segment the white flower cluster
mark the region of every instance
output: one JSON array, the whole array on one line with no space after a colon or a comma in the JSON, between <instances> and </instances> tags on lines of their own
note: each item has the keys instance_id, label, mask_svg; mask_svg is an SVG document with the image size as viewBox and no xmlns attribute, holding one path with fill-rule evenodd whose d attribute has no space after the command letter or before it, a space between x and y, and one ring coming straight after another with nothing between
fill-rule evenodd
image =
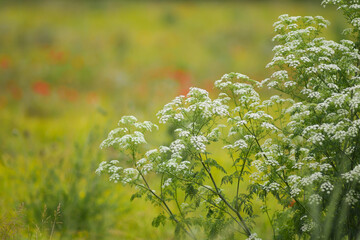
<instances>
[{"instance_id":1,"label":"white flower cluster","mask_svg":"<svg viewBox=\"0 0 360 240\"><path fill-rule=\"evenodd\" d=\"M192 145L196 150L197 151L201 153L205 153L206 151L206 144L208 141L208 140L205 136L199 135L197 136L193 136L190 138L190 142Z\"/></svg>"},{"instance_id":2,"label":"white flower cluster","mask_svg":"<svg viewBox=\"0 0 360 240\"><path fill-rule=\"evenodd\" d=\"M148 121L142 123L138 122L136 118L132 116L124 116L119 122L120 129L119 127L111 131L110 132L107 139L106 139L101 143L100 147L103 148L112 146L117 147L122 150L129 150L137 147L138 145L146 143L144 136L144 132L151 131L158 126Z\"/></svg>"},{"instance_id":3,"label":"white flower cluster","mask_svg":"<svg viewBox=\"0 0 360 240\"><path fill-rule=\"evenodd\" d=\"M116 183L121 182L125 184L135 181L138 177L139 172L136 169L132 168L124 168L116 166L119 162L118 160L113 160L109 162L104 161L100 164L96 171L97 174L102 174L100 173L106 172L110 175L109 180Z\"/></svg>"},{"instance_id":4,"label":"white flower cluster","mask_svg":"<svg viewBox=\"0 0 360 240\"><path fill-rule=\"evenodd\" d=\"M323 183L320 188L321 188L322 193L323 192L326 192L328 194L332 193L331 192L334 188L334 186L328 181L324 183Z\"/></svg>"},{"instance_id":5,"label":"white flower cluster","mask_svg":"<svg viewBox=\"0 0 360 240\"><path fill-rule=\"evenodd\" d=\"M360 18L354 18L351 22L351 23L355 28L360 29Z\"/></svg>"},{"instance_id":6,"label":"white flower cluster","mask_svg":"<svg viewBox=\"0 0 360 240\"><path fill-rule=\"evenodd\" d=\"M177 133L178 137L182 138L186 137L185 138L190 136L190 132L187 130L181 129L183 128L179 128L175 130L175 133Z\"/></svg>"},{"instance_id":7,"label":"white flower cluster","mask_svg":"<svg viewBox=\"0 0 360 240\"><path fill-rule=\"evenodd\" d=\"M126 168L123 170L123 174L122 183L124 183L125 184L135 180L138 176L139 173L138 170L137 170L133 168Z\"/></svg>"},{"instance_id":8,"label":"white flower cluster","mask_svg":"<svg viewBox=\"0 0 360 240\"><path fill-rule=\"evenodd\" d=\"M255 112L250 111L248 112L244 115L244 119L247 120L255 120L264 119L268 119L272 120L274 118L271 115L267 114L263 111L259 111Z\"/></svg>"},{"instance_id":9,"label":"white flower cluster","mask_svg":"<svg viewBox=\"0 0 360 240\"><path fill-rule=\"evenodd\" d=\"M360 198L360 194L354 191L355 190L350 190L346 195L345 199L346 203L347 203L351 206L355 206L354 205L359 202Z\"/></svg>"},{"instance_id":10,"label":"white flower cluster","mask_svg":"<svg viewBox=\"0 0 360 240\"><path fill-rule=\"evenodd\" d=\"M347 182L351 182L355 181L359 182L360 178L360 164L356 166L352 169L352 170L346 173L342 174L342 176L346 181Z\"/></svg>"},{"instance_id":11,"label":"white flower cluster","mask_svg":"<svg viewBox=\"0 0 360 240\"><path fill-rule=\"evenodd\" d=\"M321 203L322 199L323 198L319 195L317 194L313 194L312 195L311 194L309 198L309 202L310 204L319 205Z\"/></svg>"},{"instance_id":12,"label":"white flower cluster","mask_svg":"<svg viewBox=\"0 0 360 240\"><path fill-rule=\"evenodd\" d=\"M270 183L267 183L263 185L262 186L264 190L268 192L272 191L276 191L280 189L279 188L282 186L278 183L274 182Z\"/></svg>"},{"instance_id":13,"label":"white flower cluster","mask_svg":"<svg viewBox=\"0 0 360 240\"><path fill-rule=\"evenodd\" d=\"M245 140L240 139L236 141L235 140L234 144L226 145L222 148L226 149L232 149L236 150L243 149L248 147L248 145Z\"/></svg>"},{"instance_id":14,"label":"white flower cluster","mask_svg":"<svg viewBox=\"0 0 360 240\"><path fill-rule=\"evenodd\" d=\"M250 106L259 104L260 100L259 94L256 92L251 84L240 82L239 81L251 82L250 78L242 74L238 73L232 73L228 74L225 74L221 79L216 81L214 86L225 93L228 93L229 95L237 97L236 98L237 103L241 106L246 106L246 105Z\"/></svg>"},{"instance_id":15,"label":"white flower cluster","mask_svg":"<svg viewBox=\"0 0 360 240\"><path fill-rule=\"evenodd\" d=\"M172 153L172 158L181 158L181 154L182 152L186 147L182 140L181 139L177 139L171 143L170 148L170 149Z\"/></svg>"},{"instance_id":16,"label":"white flower cluster","mask_svg":"<svg viewBox=\"0 0 360 240\"><path fill-rule=\"evenodd\" d=\"M304 223L303 224L301 227L301 231L305 233L308 232L309 232L316 226L314 222L312 221L308 221Z\"/></svg>"},{"instance_id":17,"label":"white flower cluster","mask_svg":"<svg viewBox=\"0 0 360 240\"><path fill-rule=\"evenodd\" d=\"M359 54L355 47L354 43L348 40L344 40L339 43L332 41L328 41L322 38L317 37L321 29L325 27L330 23L320 16L314 17L299 17L291 17L287 15L283 15L279 17L279 21L274 24L275 30L278 34L273 38L282 44L274 47L275 54L273 60L266 66L269 67L277 66L281 69L273 73L271 77L263 81L260 85L266 85L270 88L282 89L286 91L298 91L300 86L306 84L301 93L310 98L320 99L324 97L321 92L314 91L314 87L323 85L331 92L336 84L337 74L341 71L345 71L349 75L358 72L357 62L359 58ZM290 75L289 70L282 70L285 68L293 70L292 73L301 73L300 77L294 74ZM358 21L354 19L354 23ZM305 82L298 82L300 80Z\"/></svg>"},{"instance_id":18,"label":"white flower cluster","mask_svg":"<svg viewBox=\"0 0 360 240\"><path fill-rule=\"evenodd\" d=\"M258 237L257 233L253 233L245 240L262 240L262 239Z\"/></svg>"},{"instance_id":19,"label":"white flower cluster","mask_svg":"<svg viewBox=\"0 0 360 240\"><path fill-rule=\"evenodd\" d=\"M166 188L166 187L170 186L170 185L172 182L172 178L169 178L165 180L162 186L162 188Z\"/></svg>"},{"instance_id":20,"label":"white flower cluster","mask_svg":"<svg viewBox=\"0 0 360 240\"><path fill-rule=\"evenodd\" d=\"M149 171L153 170L157 173L170 173L174 175L178 174L183 176L190 173L189 167L191 162L182 160L182 153L185 149L185 145L181 139L177 139L169 145L171 147L161 146L157 149L150 150L144 154L147 157L142 159L137 162L138 167L140 167L143 174L145 174ZM168 186L172 180L168 180L163 187Z\"/></svg>"},{"instance_id":21,"label":"white flower cluster","mask_svg":"<svg viewBox=\"0 0 360 240\"><path fill-rule=\"evenodd\" d=\"M229 87L233 85L233 79L247 81L251 80L250 79L249 77L240 73L231 73L227 74L224 74L221 79L216 81L215 83L215 87L219 88L220 90L224 90L229 88Z\"/></svg>"},{"instance_id":22,"label":"white flower cluster","mask_svg":"<svg viewBox=\"0 0 360 240\"><path fill-rule=\"evenodd\" d=\"M197 121L202 121L209 118L217 116L223 117L228 115L228 106L224 103L228 100L223 96L219 96L219 99L211 100L207 91L203 89L192 87L186 97L184 96L177 97L171 102L165 105L164 108L157 113L160 123L165 123L169 121L175 122L182 122L186 120L194 120L188 118L191 116L197 116Z\"/></svg>"},{"instance_id":23,"label":"white flower cluster","mask_svg":"<svg viewBox=\"0 0 360 240\"><path fill-rule=\"evenodd\" d=\"M339 10L340 9L344 11L347 16L350 16L350 20L349 22L352 26L354 28L347 29L345 30L352 32L360 31L360 13L359 8L360 10L360 4L359 0L351 0L347 1L339 0L324 0L322 3L323 6L330 5L337 5Z\"/></svg>"},{"instance_id":24,"label":"white flower cluster","mask_svg":"<svg viewBox=\"0 0 360 240\"><path fill-rule=\"evenodd\" d=\"M156 170L159 173L170 173L170 174L178 176L178 175L183 177L190 173L190 161L182 160L182 158L180 157L173 158L175 157L173 157L169 159L165 158L163 158L161 162L157 165Z\"/></svg>"},{"instance_id":25,"label":"white flower cluster","mask_svg":"<svg viewBox=\"0 0 360 240\"><path fill-rule=\"evenodd\" d=\"M320 172L316 172L307 177L303 177L301 181L300 182L301 185L305 187L306 186L312 185L315 182L323 178L323 174Z\"/></svg>"},{"instance_id":26,"label":"white flower cluster","mask_svg":"<svg viewBox=\"0 0 360 240\"><path fill-rule=\"evenodd\" d=\"M221 136L221 128L227 127L226 126L221 124L211 130L211 131L207 136L207 138L210 142L211 141L215 142L219 140Z\"/></svg>"},{"instance_id":27,"label":"white flower cluster","mask_svg":"<svg viewBox=\"0 0 360 240\"><path fill-rule=\"evenodd\" d=\"M327 5L333 4L334 5L340 4L342 1L343 0L323 0L322 3L322 5L326 6Z\"/></svg>"},{"instance_id":28,"label":"white flower cluster","mask_svg":"<svg viewBox=\"0 0 360 240\"><path fill-rule=\"evenodd\" d=\"M143 174L144 175L148 174L149 172L153 170L153 165L152 163L148 163L146 164L142 167L141 171Z\"/></svg>"}]
</instances>

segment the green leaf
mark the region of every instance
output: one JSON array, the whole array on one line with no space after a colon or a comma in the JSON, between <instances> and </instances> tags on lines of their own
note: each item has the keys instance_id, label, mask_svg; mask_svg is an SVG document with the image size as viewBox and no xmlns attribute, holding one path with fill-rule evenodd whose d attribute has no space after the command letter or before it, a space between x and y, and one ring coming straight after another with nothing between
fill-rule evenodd
<instances>
[{"instance_id":1,"label":"green leaf","mask_svg":"<svg viewBox=\"0 0 360 240\"><path fill-rule=\"evenodd\" d=\"M164 226L165 225L166 217L165 215L161 214L159 215L153 219L152 224L152 226L157 227L161 224Z\"/></svg>"},{"instance_id":2,"label":"green leaf","mask_svg":"<svg viewBox=\"0 0 360 240\"><path fill-rule=\"evenodd\" d=\"M199 191L195 188L194 187L192 184L188 184L186 185L185 194L185 202L188 197L192 200L196 195L198 192Z\"/></svg>"},{"instance_id":3,"label":"green leaf","mask_svg":"<svg viewBox=\"0 0 360 240\"><path fill-rule=\"evenodd\" d=\"M233 179L232 175L225 175L222 179L221 181L221 185L230 183L231 185L233 183Z\"/></svg>"},{"instance_id":4,"label":"green leaf","mask_svg":"<svg viewBox=\"0 0 360 240\"><path fill-rule=\"evenodd\" d=\"M211 207L208 207L208 211L206 216L207 218L211 218L211 216L212 216L214 212Z\"/></svg>"},{"instance_id":5,"label":"green leaf","mask_svg":"<svg viewBox=\"0 0 360 240\"><path fill-rule=\"evenodd\" d=\"M137 198L141 198L143 194L142 192L137 192L131 196L130 201L132 201Z\"/></svg>"},{"instance_id":6,"label":"green leaf","mask_svg":"<svg viewBox=\"0 0 360 240\"><path fill-rule=\"evenodd\" d=\"M226 174L227 174L226 170L220 165L218 163L216 160L209 158L205 160L205 163L209 165L210 166L214 167Z\"/></svg>"}]
</instances>

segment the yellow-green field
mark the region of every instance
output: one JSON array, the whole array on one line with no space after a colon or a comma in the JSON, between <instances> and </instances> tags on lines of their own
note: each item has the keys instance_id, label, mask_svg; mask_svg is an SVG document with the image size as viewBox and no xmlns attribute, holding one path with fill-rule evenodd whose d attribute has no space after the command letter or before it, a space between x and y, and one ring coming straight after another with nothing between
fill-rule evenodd
<instances>
[{"instance_id":1,"label":"yellow-green field","mask_svg":"<svg viewBox=\"0 0 360 240\"><path fill-rule=\"evenodd\" d=\"M54 1L49 3L19 4L1 3L0 12L0 239L136 239L173 239L173 227L169 225L157 228L150 225L159 210L143 200L130 201L131 189L108 182L106 178L97 176L94 172L101 161L118 157L116 152L100 150L99 145L122 115L134 115L143 120L156 120L155 113L166 103L179 94L185 93L190 86L202 87L212 92L212 84L226 72L241 72L261 81L270 72L264 68L272 56L272 25L278 15L285 13L296 15L321 15L333 22L326 34L335 40L340 38L340 30L344 25L344 21L335 9L324 9L317 3L267 2L245 3L166 3L152 2L132 3L98 2L67 3ZM153 145L166 143L169 139L164 128L154 138ZM260 218L255 228L260 232L270 232L267 219ZM54 223L54 212L60 203L59 223Z\"/></svg>"}]
</instances>

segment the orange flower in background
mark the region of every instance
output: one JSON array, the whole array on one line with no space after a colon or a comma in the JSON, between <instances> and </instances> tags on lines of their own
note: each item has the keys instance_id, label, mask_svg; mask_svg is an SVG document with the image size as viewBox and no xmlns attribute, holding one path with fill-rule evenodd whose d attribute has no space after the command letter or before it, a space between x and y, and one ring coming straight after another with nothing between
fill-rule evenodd
<instances>
[{"instance_id":1,"label":"orange flower in background","mask_svg":"<svg viewBox=\"0 0 360 240\"><path fill-rule=\"evenodd\" d=\"M7 82L5 86L6 89L9 94L16 100L20 100L22 98L23 94L23 93L22 89L21 89L16 81L10 80L12 81Z\"/></svg>"},{"instance_id":2,"label":"orange flower in background","mask_svg":"<svg viewBox=\"0 0 360 240\"><path fill-rule=\"evenodd\" d=\"M21 99L23 94L22 90L18 87L16 86L14 86L9 89L13 98L17 100L20 100Z\"/></svg>"},{"instance_id":3,"label":"orange flower in background","mask_svg":"<svg viewBox=\"0 0 360 240\"><path fill-rule=\"evenodd\" d=\"M77 90L67 87L63 86L58 89L57 92L61 99L67 100L73 102L77 100L79 95Z\"/></svg>"},{"instance_id":4,"label":"orange flower in background","mask_svg":"<svg viewBox=\"0 0 360 240\"><path fill-rule=\"evenodd\" d=\"M8 57L4 57L0 59L0 67L1 69L5 69L9 68L10 64L10 59Z\"/></svg>"},{"instance_id":5,"label":"orange flower in background","mask_svg":"<svg viewBox=\"0 0 360 240\"><path fill-rule=\"evenodd\" d=\"M62 51L56 51L52 50L51 52L50 50L49 56L50 60L54 63L61 63L65 61L66 60L65 53Z\"/></svg>"},{"instance_id":6,"label":"orange flower in background","mask_svg":"<svg viewBox=\"0 0 360 240\"><path fill-rule=\"evenodd\" d=\"M157 79L162 78L165 76L166 76L170 75L170 71L169 68L165 67L161 68L158 68L152 69L146 74L150 77L149 78L153 79Z\"/></svg>"},{"instance_id":7,"label":"orange flower in background","mask_svg":"<svg viewBox=\"0 0 360 240\"><path fill-rule=\"evenodd\" d=\"M294 200L293 198L290 202L288 207L293 207L296 202L295 198Z\"/></svg>"},{"instance_id":8,"label":"orange flower in background","mask_svg":"<svg viewBox=\"0 0 360 240\"><path fill-rule=\"evenodd\" d=\"M191 82L191 78L190 74L186 72L183 70L177 70L172 73L172 77L181 84L185 84Z\"/></svg>"},{"instance_id":9,"label":"orange flower in background","mask_svg":"<svg viewBox=\"0 0 360 240\"><path fill-rule=\"evenodd\" d=\"M32 90L36 93L43 96L47 96L50 95L50 86L47 82L43 81L36 81L38 82L34 82L32 86Z\"/></svg>"},{"instance_id":10,"label":"orange flower in background","mask_svg":"<svg viewBox=\"0 0 360 240\"><path fill-rule=\"evenodd\" d=\"M97 93L93 92L89 92L86 97L86 100L88 104L94 104L98 103L98 97Z\"/></svg>"},{"instance_id":11,"label":"orange flower in background","mask_svg":"<svg viewBox=\"0 0 360 240\"><path fill-rule=\"evenodd\" d=\"M191 75L183 70L175 70L171 75L171 77L179 83L179 94L181 95L185 95L189 92L189 88L192 86L191 79Z\"/></svg>"}]
</instances>

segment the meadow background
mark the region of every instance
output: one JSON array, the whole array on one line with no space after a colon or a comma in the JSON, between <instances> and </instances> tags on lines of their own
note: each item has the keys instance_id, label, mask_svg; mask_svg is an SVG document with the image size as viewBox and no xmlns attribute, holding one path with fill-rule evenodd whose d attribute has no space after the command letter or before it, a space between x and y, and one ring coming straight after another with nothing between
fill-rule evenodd
<instances>
[{"instance_id":1,"label":"meadow background","mask_svg":"<svg viewBox=\"0 0 360 240\"><path fill-rule=\"evenodd\" d=\"M180 94L186 94L190 86L201 87L213 93L212 83L227 72L240 72L260 81L270 73L264 68L272 56L273 23L280 14L301 15L322 15L333 23L326 32L328 38L339 40L345 24L341 14L333 8L322 8L319 1L224 1L220 2L190 1L38 1L0 1L0 239L173 239L173 226L155 228L150 225L158 210L142 200L128 201L134 191L119 184L109 183L105 177L96 176L95 171L100 161L118 158L117 152L100 150L99 145L123 115L136 115L138 119L156 121L155 113L165 104ZM165 128L155 135L154 145L167 143L171 137ZM271 232L267 219L260 219L255 227L258 233ZM263 91L264 98L270 94Z\"/></svg>"}]
</instances>

